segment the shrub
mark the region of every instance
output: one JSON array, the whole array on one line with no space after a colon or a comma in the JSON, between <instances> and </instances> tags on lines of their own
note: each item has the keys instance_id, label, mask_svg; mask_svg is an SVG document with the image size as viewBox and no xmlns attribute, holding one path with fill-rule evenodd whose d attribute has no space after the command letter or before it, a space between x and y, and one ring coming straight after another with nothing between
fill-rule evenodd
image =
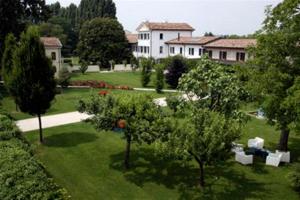
<instances>
[{"instance_id":1,"label":"shrub","mask_svg":"<svg viewBox=\"0 0 300 200\"><path fill-rule=\"evenodd\" d=\"M15 137L19 138L21 135L20 131L19 130L16 126L12 119L8 118L7 116L3 115L0 114L0 141L6 140L10 140L10 139Z\"/></svg>"},{"instance_id":2,"label":"shrub","mask_svg":"<svg viewBox=\"0 0 300 200\"><path fill-rule=\"evenodd\" d=\"M295 191L300 192L300 165L298 162L295 166L295 170L292 172L288 174L288 178L290 182L291 187L295 189Z\"/></svg>"},{"instance_id":3,"label":"shrub","mask_svg":"<svg viewBox=\"0 0 300 200\"><path fill-rule=\"evenodd\" d=\"M179 104L180 106L181 100L179 97L175 96L168 96L166 99L167 104L170 109L175 113L179 110L178 109Z\"/></svg>"},{"instance_id":4,"label":"shrub","mask_svg":"<svg viewBox=\"0 0 300 200\"><path fill-rule=\"evenodd\" d=\"M171 87L171 88L175 89L177 88L179 79L182 75L182 74L187 72L188 70L186 59L181 56L173 56L170 61L166 62L168 63L167 69L168 73L166 75L166 81Z\"/></svg>"},{"instance_id":5,"label":"shrub","mask_svg":"<svg viewBox=\"0 0 300 200\"><path fill-rule=\"evenodd\" d=\"M88 69L88 62L82 61L80 64L79 72L80 71L83 75Z\"/></svg>"},{"instance_id":6,"label":"shrub","mask_svg":"<svg viewBox=\"0 0 300 200\"><path fill-rule=\"evenodd\" d=\"M137 61L136 57L132 56L130 59L130 64L133 72L134 71L138 68L138 59Z\"/></svg>"},{"instance_id":7,"label":"shrub","mask_svg":"<svg viewBox=\"0 0 300 200\"><path fill-rule=\"evenodd\" d=\"M156 80L155 84L156 90L157 93L161 93L164 86L164 66L162 64L158 64L158 66L157 64L155 68L156 72Z\"/></svg>"},{"instance_id":8,"label":"shrub","mask_svg":"<svg viewBox=\"0 0 300 200\"><path fill-rule=\"evenodd\" d=\"M145 87L148 85L151 79L152 68L153 68L154 63L153 59L149 58L149 59L144 58L142 59L141 60L142 72L141 83L142 81L142 86Z\"/></svg>"},{"instance_id":9,"label":"shrub","mask_svg":"<svg viewBox=\"0 0 300 200\"><path fill-rule=\"evenodd\" d=\"M60 71L59 70L58 80L59 81L57 81L59 85L63 88L67 88L70 84L71 75L67 68L68 67L62 67Z\"/></svg>"}]
</instances>

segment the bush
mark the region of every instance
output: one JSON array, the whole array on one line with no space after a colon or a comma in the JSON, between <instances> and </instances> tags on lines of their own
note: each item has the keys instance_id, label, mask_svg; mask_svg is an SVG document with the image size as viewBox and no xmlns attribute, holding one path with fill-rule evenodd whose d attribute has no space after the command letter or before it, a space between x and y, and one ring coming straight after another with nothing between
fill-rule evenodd
<instances>
[{"instance_id":1,"label":"bush","mask_svg":"<svg viewBox=\"0 0 300 200\"><path fill-rule=\"evenodd\" d=\"M156 90L157 93L161 93L164 86L164 66L162 64L158 64L158 66L157 64L155 68L156 72L156 80L155 84Z\"/></svg>"},{"instance_id":2,"label":"bush","mask_svg":"<svg viewBox=\"0 0 300 200\"><path fill-rule=\"evenodd\" d=\"M300 192L300 165L298 162L295 166L295 170L293 172L289 173L288 178L290 182L291 187L294 188L295 191Z\"/></svg>"},{"instance_id":3,"label":"bush","mask_svg":"<svg viewBox=\"0 0 300 200\"><path fill-rule=\"evenodd\" d=\"M181 101L180 97L174 96L168 96L166 99L167 104L170 109L176 113L178 110L178 106L180 105Z\"/></svg>"},{"instance_id":4,"label":"bush","mask_svg":"<svg viewBox=\"0 0 300 200\"><path fill-rule=\"evenodd\" d=\"M7 140L9 140L15 137L18 138L20 138L21 134L19 130L13 121L13 120L6 116L0 114L0 141Z\"/></svg>"},{"instance_id":5,"label":"bush","mask_svg":"<svg viewBox=\"0 0 300 200\"><path fill-rule=\"evenodd\" d=\"M67 199L66 191L57 186L47 175L44 168L34 158L31 151L30 145L24 142L24 140L21 136L20 132L13 121L4 115L0 115L0 179L0 199L6 200L15 199Z\"/></svg>"},{"instance_id":6,"label":"bush","mask_svg":"<svg viewBox=\"0 0 300 200\"><path fill-rule=\"evenodd\" d=\"M175 56L170 59L172 60L167 62L168 64L167 68L168 72L166 75L166 82L170 85L172 89L176 89L178 85L179 78L181 78L182 74L187 72L188 70L186 59L181 56Z\"/></svg>"},{"instance_id":7,"label":"bush","mask_svg":"<svg viewBox=\"0 0 300 200\"><path fill-rule=\"evenodd\" d=\"M67 88L70 84L71 75L67 68L66 67L62 67L60 71L59 70L58 80L58 84L63 88Z\"/></svg>"},{"instance_id":8,"label":"bush","mask_svg":"<svg viewBox=\"0 0 300 200\"><path fill-rule=\"evenodd\" d=\"M142 72L141 83L142 81L142 86L145 87L148 85L151 79L152 68L153 68L154 63L153 59L149 58L149 59L144 58L142 59L141 60Z\"/></svg>"},{"instance_id":9,"label":"bush","mask_svg":"<svg viewBox=\"0 0 300 200\"><path fill-rule=\"evenodd\" d=\"M82 61L80 64L79 72L80 71L83 75L88 69L88 62Z\"/></svg>"}]
</instances>

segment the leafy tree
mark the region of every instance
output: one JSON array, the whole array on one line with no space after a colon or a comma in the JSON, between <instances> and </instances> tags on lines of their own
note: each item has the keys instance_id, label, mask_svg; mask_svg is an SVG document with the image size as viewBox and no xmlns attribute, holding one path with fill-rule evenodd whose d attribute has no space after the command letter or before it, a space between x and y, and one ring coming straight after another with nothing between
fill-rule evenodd
<instances>
[{"instance_id":1,"label":"leafy tree","mask_svg":"<svg viewBox=\"0 0 300 200\"><path fill-rule=\"evenodd\" d=\"M156 91L157 93L161 93L164 86L164 66L160 64L159 64L155 66L156 74L156 82L155 87L156 85Z\"/></svg>"},{"instance_id":2,"label":"leafy tree","mask_svg":"<svg viewBox=\"0 0 300 200\"><path fill-rule=\"evenodd\" d=\"M29 0L25 1L15 0L7 0L3 1L0 1L0 22L1 26L0 31L0 49L3 50L3 45L5 37L8 33L12 33L17 36L24 30L27 24L32 23L37 23L46 20L49 16L49 10L45 4L45 0Z\"/></svg>"},{"instance_id":3,"label":"leafy tree","mask_svg":"<svg viewBox=\"0 0 300 200\"><path fill-rule=\"evenodd\" d=\"M130 96L119 98L115 98L111 96L101 96L97 97L93 96L89 101L80 101L79 106L79 112L86 112L95 116L90 120L97 130L113 130L121 121L125 127L123 127L124 137L126 143L124 165L127 170L130 166L130 151L132 142L135 142L139 144L143 143L150 144L165 135L172 130L171 124L165 116L162 110L159 106L155 105L149 96L140 95L138 96Z\"/></svg>"},{"instance_id":4,"label":"leafy tree","mask_svg":"<svg viewBox=\"0 0 300 200\"><path fill-rule=\"evenodd\" d=\"M213 36L215 35L211 32L205 32L204 36Z\"/></svg>"},{"instance_id":5,"label":"leafy tree","mask_svg":"<svg viewBox=\"0 0 300 200\"><path fill-rule=\"evenodd\" d=\"M81 0L79 7L79 17L81 22L84 22L88 20L91 20L98 17L111 18L116 18L116 8L115 3L111 0Z\"/></svg>"},{"instance_id":6,"label":"leafy tree","mask_svg":"<svg viewBox=\"0 0 300 200\"><path fill-rule=\"evenodd\" d=\"M43 23L39 25L39 31L41 36L50 37L55 37L59 38L63 45L66 44L67 39L67 35L65 34L63 29L60 25L48 23Z\"/></svg>"},{"instance_id":7,"label":"leafy tree","mask_svg":"<svg viewBox=\"0 0 300 200\"><path fill-rule=\"evenodd\" d=\"M167 72L166 77L166 81L170 86L171 88L176 89L178 85L178 81L180 77L181 77L183 73L186 73L188 69L186 61L182 56L176 56L172 57L171 61L167 67L168 74Z\"/></svg>"},{"instance_id":8,"label":"leafy tree","mask_svg":"<svg viewBox=\"0 0 300 200\"><path fill-rule=\"evenodd\" d=\"M16 104L17 104L22 112L28 113L32 115L37 115L39 120L40 134L40 142L43 142L42 128L41 119L41 115L44 114L51 105L51 101L54 99L55 95L56 83L54 79L54 68L52 65L50 60L46 57L45 52L44 46L41 42L37 27L29 27L26 33L22 33L20 43L15 52L13 58L13 71L11 79L12 81L12 90L11 92L15 99Z\"/></svg>"},{"instance_id":9,"label":"leafy tree","mask_svg":"<svg viewBox=\"0 0 300 200\"><path fill-rule=\"evenodd\" d=\"M145 87L149 84L149 83L151 79L152 69L154 65L154 60L151 58L142 58L141 61L140 66L141 64L142 70L141 78L142 86Z\"/></svg>"},{"instance_id":10,"label":"leafy tree","mask_svg":"<svg viewBox=\"0 0 300 200\"><path fill-rule=\"evenodd\" d=\"M257 38L257 44L255 48L252 48L252 52L255 56L253 61L250 63L254 70L254 73L250 76L253 77L252 82L256 90L256 92L261 98L262 107L270 124L276 125L282 131L278 145L278 149L284 151L288 151L288 140L291 128L295 127L299 127L300 117L299 107L300 97L299 93L300 89L299 85L300 67L300 50L299 46L300 34L300 18L299 9L300 1L286 0L277 5L274 9L268 8L267 13L267 17L264 22L264 26Z\"/></svg>"},{"instance_id":11,"label":"leafy tree","mask_svg":"<svg viewBox=\"0 0 300 200\"><path fill-rule=\"evenodd\" d=\"M232 142L238 138L241 130L241 125L248 119L239 110L240 100L240 96L244 91L234 74L227 72L223 66L210 60L207 56L204 56L196 67L186 74L180 79L179 88L186 93L190 101L183 100L181 104L190 111L186 115L186 122L183 128L170 134L167 142L162 145L162 149L166 149L170 152L175 153L179 157L187 159L191 157L199 164L200 172L200 185L204 187L204 165L212 165L227 158L231 148Z\"/></svg>"},{"instance_id":12,"label":"leafy tree","mask_svg":"<svg viewBox=\"0 0 300 200\"><path fill-rule=\"evenodd\" d=\"M57 81L60 86L61 86L63 92L63 89L68 87L70 83L71 75L67 67L62 67L59 72L58 76L58 80Z\"/></svg>"},{"instance_id":13,"label":"leafy tree","mask_svg":"<svg viewBox=\"0 0 300 200\"><path fill-rule=\"evenodd\" d=\"M120 63L125 59L129 59L131 55L131 51L128 47L128 43L125 37L125 33L122 26L116 19L104 18L97 18L86 22L81 29L78 47L78 53L81 61L83 60L95 63L101 63L102 66L108 68L110 67L109 63L110 59Z\"/></svg>"}]
</instances>

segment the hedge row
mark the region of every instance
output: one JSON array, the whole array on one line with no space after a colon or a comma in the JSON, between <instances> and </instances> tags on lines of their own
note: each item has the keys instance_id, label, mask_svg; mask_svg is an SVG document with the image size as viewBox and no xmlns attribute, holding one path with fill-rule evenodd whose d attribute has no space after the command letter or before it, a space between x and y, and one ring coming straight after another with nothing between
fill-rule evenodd
<instances>
[{"instance_id":1,"label":"hedge row","mask_svg":"<svg viewBox=\"0 0 300 200\"><path fill-rule=\"evenodd\" d=\"M22 137L19 131L12 120L3 115L0 115L0 199L5 200L18 199L22 200L33 199L67 199L68 197L65 190L56 185L48 175L43 167L33 156L31 147Z\"/></svg>"}]
</instances>

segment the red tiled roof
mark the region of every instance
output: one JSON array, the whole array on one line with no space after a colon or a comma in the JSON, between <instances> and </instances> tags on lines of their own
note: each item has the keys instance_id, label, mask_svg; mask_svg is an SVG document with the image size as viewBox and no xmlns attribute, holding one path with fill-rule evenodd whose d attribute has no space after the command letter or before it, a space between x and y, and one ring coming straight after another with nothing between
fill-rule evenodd
<instances>
[{"instance_id":1,"label":"red tiled roof","mask_svg":"<svg viewBox=\"0 0 300 200\"><path fill-rule=\"evenodd\" d=\"M212 36L204 36L202 37L180 37L178 40L178 38L165 42L168 44L187 44L204 45L210 42L214 41L218 39L218 37Z\"/></svg>"},{"instance_id":2,"label":"red tiled roof","mask_svg":"<svg viewBox=\"0 0 300 200\"><path fill-rule=\"evenodd\" d=\"M127 39L130 44L133 44L138 43L138 34L126 34Z\"/></svg>"},{"instance_id":3,"label":"red tiled roof","mask_svg":"<svg viewBox=\"0 0 300 200\"><path fill-rule=\"evenodd\" d=\"M59 39L55 37L42 37L40 38L45 47L56 47L61 48L62 46L62 45Z\"/></svg>"},{"instance_id":4,"label":"red tiled roof","mask_svg":"<svg viewBox=\"0 0 300 200\"><path fill-rule=\"evenodd\" d=\"M256 44L256 39L220 39L209 43L205 45L205 47L210 48L242 48L242 49L246 48L250 46L255 46Z\"/></svg>"},{"instance_id":5,"label":"red tiled roof","mask_svg":"<svg viewBox=\"0 0 300 200\"><path fill-rule=\"evenodd\" d=\"M193 27L186 23L171 23L165 22L161 23L153 22L144 22L136 29L139 30L145 25L151 30L173 30L190 31L194 31L195 29Z\"/></svg>"}]
</instances>

